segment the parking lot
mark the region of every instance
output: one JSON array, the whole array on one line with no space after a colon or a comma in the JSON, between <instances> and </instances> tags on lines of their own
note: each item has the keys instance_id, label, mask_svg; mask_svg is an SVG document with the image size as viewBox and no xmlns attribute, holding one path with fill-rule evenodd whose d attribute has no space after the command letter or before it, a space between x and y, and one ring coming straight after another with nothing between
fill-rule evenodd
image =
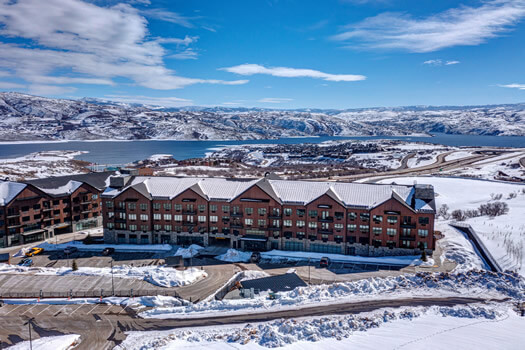
<instances>
[{"instance_id":1,"label":"parking lot","mask_svg":"<svg viewBox=\"0 0 525 350\"><path fill-rule=\"evenodd\" d=\"M49 317L86 316L105 315L105 316L114 315L134 315L134 311L128 307L123 307L119 305L97 304L72 304L64 305L42 304L34 304L30 305L24 304L4 304L0 309L0 317L13 316L19 316L36 317L36 316Z\"/></svg>"}]
</instances>

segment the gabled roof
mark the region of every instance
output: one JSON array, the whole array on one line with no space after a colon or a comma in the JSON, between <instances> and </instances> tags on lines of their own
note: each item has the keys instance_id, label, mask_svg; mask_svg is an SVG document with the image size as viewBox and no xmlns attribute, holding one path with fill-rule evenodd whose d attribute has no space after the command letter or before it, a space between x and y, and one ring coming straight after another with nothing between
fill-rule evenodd
<instances>
[{"instance_id":1,"label":"gabled roof","mask_svg":"<svg viewBox=\"0 0 525 350\"><path fill-rule=\"evenodd\" d=\"M108 186L106 181L110 176L116 174L112 170L107 172L97 172L82 174L53 177L23 181L26 183L31 184L47 192L47 189L52 188L58 188L67 185L68 182L73 181L82 182L86 183L99 190L102 190Z\"/></svg>"},{"instance_id":2,"label":"gabled roof","mask_svg":"<svg viewBox=\"0 0 525 350\"><path fill-rule=\"evenodd\" d=\"M261 278L243 281L240 282L243 289L248 289L253 288L262 291L272 290L274 292L280 292L289 291L293 290L298 287L306 287L307 285L301 278L294 273L288 273L280 275Z\"/></svg>"},{"instance_id":3,"label":"gabled roof","mask_svg":"<svg viewBox=\"0 0 525 350\"><path fill-rule=\"evenodd\" d=\"M72 180L70 180L64 185L59 187L53 188L42 188L38 187L40 190L50 195L55 197L60 196L70 195L76 191L79 187L83 185L83 182L76 181Z\"/></svg>"},{"instance_id":4,"label":"gabled roof","mask_svg":"<svg viewBox=\"0 0 525 350\"><path fill-rule=\"evenodd\" d=\"M2 181L0 184L0 205L3 206L8 205L12 200L16 198L16 196L24 190L27 186L26 184L8 181Z\"/></svg>"}]
</instances>

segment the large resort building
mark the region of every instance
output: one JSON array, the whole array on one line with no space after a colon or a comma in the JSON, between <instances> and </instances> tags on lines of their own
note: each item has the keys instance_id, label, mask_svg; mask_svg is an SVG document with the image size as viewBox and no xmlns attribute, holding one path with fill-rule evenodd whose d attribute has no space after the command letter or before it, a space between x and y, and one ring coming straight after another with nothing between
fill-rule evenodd
<instances>
[{"instance_id":1,"label":"large resort building","mask_svg":"<svg viewBox=\"0 0 525 350\"><path fill-rule=\"evenodd\" d=\"M106 181L113 172L102 172L77 175L46 178L22 182L0 181L0 248L19 245L43 240L59 234L73 232L102 225L101 204L100 196L107 185Z\"/></svg>"},{"instance_id":2,"label":"large resort building","mask_svg":"<svg viewBox=\"0 0 525 350\"><path fill-rule=\"evenodd\" d=\"M222 245L243 250L267 250L274 249L371 256L413 254L433 250L435 245L434 230L435 204L433 187L428 185L417 185L413 186L282 180L271 176L259 179L185 178L171 177L117 176L110 178L110 185L102 195L104 234L106 242L126 244L177 244Z\"/></svg>"}]
</instances>

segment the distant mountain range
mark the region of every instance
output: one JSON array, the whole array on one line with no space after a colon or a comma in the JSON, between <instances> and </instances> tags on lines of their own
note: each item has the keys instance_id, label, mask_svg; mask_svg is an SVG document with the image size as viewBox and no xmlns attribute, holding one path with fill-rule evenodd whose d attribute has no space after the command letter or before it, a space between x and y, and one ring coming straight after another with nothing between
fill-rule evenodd
<instances>
[{"instance_id":1,"label":"distant mountain range","mask_svg":"<svg viewBox=\"0 0 525 350\"><path fill-rule=\"evenodd\" d=\"M307 109L287 110L252 108L200 107L166 108L136 104L127 104L89 98L78 100L52 99L16 93L0 93L0 141L117 139L121 140L150 139L202 140L213 139L262 139L301 136L333 136L404 135L437 133L487 135L510 135L525 136L525 104L515 104L459 107L449 106L438 107L424 106L338 110Z\"/></svg>"}]
</instances>

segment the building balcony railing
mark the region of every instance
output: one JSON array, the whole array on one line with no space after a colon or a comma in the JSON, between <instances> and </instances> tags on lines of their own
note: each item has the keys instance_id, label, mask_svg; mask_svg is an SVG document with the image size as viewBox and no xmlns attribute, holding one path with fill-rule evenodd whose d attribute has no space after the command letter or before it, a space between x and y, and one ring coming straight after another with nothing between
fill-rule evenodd
<instances>
[{"instance_id":1,"label":"building balcony railing","mask_svg":"<svg viewBox=\"0 0 525 350\"><path fill-rule=\"evenodd\" d=\"M416 228L416 224L401 223L400 227L401 226L403 228Z\"/></svg>"},{"instance_id":2,"label":"building balcony railing","mask_svg":"<svg viewBox=\"0 0 525 350\"><path fill-rule=\"evenodd\" d=\"M321 234L333 234L333 230L331 229L320 229L319 232Z\"/></svg>"},{"instance_id":3,"label":"building balcony railing","mask_svg":"<svg viewBox=\"0 0 525 350\"><path fill-rule=\"evenodd\" d=\"M183 215L196 215L196 211L183 211Z\"/></svg>"},{"instance_id":4,"label":"building balcony railing","mask_svg":"<svg viewBox=\"0 0 525 350\"><path fill-rule=\"evenodd\" d=\"M409 241L415 241L415 236L405 236L401 235L400 238L400 240Z\"/></svg>"},{"instance_id":5,"label":"building balcony railing","mask_svg":"<svg viewBox=\"0 0 525 350\"><path fill-rule=\"evenodd\" d=\"M330 216L326 217L318 217L318 221L321 222L333 222L334 220L334 218Z\"/></svg>"},{"instance_id":6,"label":"building balcony railing","mask_svg":"<svg viewBox=\"0 0 525 350\"><path fill-rule=\"evenodd\" d=\"M282 217L282 215L278 214L274 214L272 213L268 215L268 218L271 219L281 219Z\"/></svg>"},{"instance_id":7,"label":"building balcony railing","mask_svg":"<svg viewBox=\"0 0 525 350\"><path fill-rule=\"evenodd\" d=\"M232 224L234 223L230 224L230 228L242 229L243 227L243 225L241 224Z\"/></svg>"},{"instance_id":8,"label":"building balcony railing","mask_svg":"<svg viewBox=\"0 0 525 350\"><path fill-rule=\"evenodd\" d=\"M12 228L17 228L23 226L20 224L14 224L6 226L9 228L7 229Z\"/></svg>"},{"instance_id":9,"label":"building balcony railing","mask_svg":"<svg viewBox=\"0 0 525 350\"><path fill-rule=\"evenodd\" d=\"M232 212L230 215L233 217L243 217L243 213L237 212Z\"/></svg>"},{"instance_id":10,"label":"building balcony railing","mask_svg":"<svg viewBox=\"0 0 525 350\"><path fill-rule=\"evenodd\" d=\"M277 226L269 226L266 228L270 231L277 231L281 230L281 227Z\"/></svg>"},{"instance_id":11,"label":"building balcony railing","mask_svg":"<svg viewBox=\"0 0 525 350\"><path fill-rule=\"evenodd\" d=\"M13 214L8 214L6 218L9 218L7 219L11 218L20 217L20 213L17 213Z\"/></svg>"},{"instance_id":12,"label":"building balcony railing","mask_svg":"<svg viewBox=\"0 0 525 350\"><path fill-rule=\"evenodd\" d=\"M194 226L198 223L186 221L182 223L184 224L182 225L187 226Z\"/></svg>"}]
</instances>

